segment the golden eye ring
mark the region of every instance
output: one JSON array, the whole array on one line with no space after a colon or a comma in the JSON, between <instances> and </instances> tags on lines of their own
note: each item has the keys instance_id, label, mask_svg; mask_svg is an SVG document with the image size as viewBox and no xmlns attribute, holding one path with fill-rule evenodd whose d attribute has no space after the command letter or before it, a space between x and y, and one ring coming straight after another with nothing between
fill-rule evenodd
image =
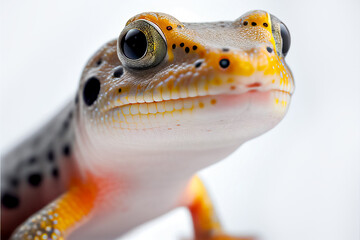
<instances>
[{"instance_id":1,"label":"golden eye ring","mask_svg":"<svg viewBox=\"0 0 360 240\"><path fill-rule=\"evenodd\" d=\"M117 53L120 60L124 66L133 69L146 69L154 67L161 63L165 57L167 53L167 45L165 37L161 30L158 26L151 22L146 20L137 20L127 25L121 33L118 39L117 48Z\"/></svg>"}]
</instances>

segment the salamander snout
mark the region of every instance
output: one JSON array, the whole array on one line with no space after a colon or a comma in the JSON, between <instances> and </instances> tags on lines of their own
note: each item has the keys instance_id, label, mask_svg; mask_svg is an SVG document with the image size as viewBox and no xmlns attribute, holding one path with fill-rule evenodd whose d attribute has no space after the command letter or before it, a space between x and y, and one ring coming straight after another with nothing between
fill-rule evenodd
<instances>
[{"instance_id":1,"label":"salamander snout","mask_svg":"<svg viewBox=\"0 0 360 240\"><path fill-rule=\"evenodd\" d=\"M263 45L263 46L247 50L243 50L234 48L230 48L214 49L209 52L204 59L208 66L215 70L225 74L231 74L245 76L249 76L259 71L261 72L275 68L276 63L278 63L278 58L274 51L272 47L268 45Z\"/></svg>"}]
</instances>

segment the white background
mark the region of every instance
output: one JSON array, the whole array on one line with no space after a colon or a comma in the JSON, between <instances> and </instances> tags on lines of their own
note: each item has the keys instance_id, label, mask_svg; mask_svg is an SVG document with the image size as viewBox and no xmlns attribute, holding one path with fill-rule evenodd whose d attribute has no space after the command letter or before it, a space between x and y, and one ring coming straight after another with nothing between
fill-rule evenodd
<instances>
[{"instance_id":1,"label":"white background","mask_svg":"<svg viewBox=\"0 0 360 240\"><path fill-rule=\"evenodd\" d=\"M1 24L0 39L1 136L0 145L2 153L42 124L69 99L73 98L80 74L86 61L101 45L119 34L128 18L143 11L160 11L168 13L183 21L199 22L204 21L233 20L249 10L262 9L269 11L286 23L292 33L292 44L287 60L295 76L296 90L287 116L276 128L243 146L226 160L203 171L202 175L208 185L226 229L233 233L244 233L255 234L267 240L359 240L360 188L360 37L360 0L304 0L291 2L286 0L200 1L112 1L80 0L44 1L30 0L7 1L1 0L0 13ZM190 220L185 210L178 210L129 234L126 239L180 239L191 236Z\"/></svg>"}]
</instances>

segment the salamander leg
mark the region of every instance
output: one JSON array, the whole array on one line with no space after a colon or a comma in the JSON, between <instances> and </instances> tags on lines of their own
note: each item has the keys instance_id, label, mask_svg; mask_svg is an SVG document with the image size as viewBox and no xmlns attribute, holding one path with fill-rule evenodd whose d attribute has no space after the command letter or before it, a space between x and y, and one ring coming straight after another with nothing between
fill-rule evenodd
<instances>
[{"instance_id":1,"label":"salamander leg","mask_svg":"<svg viewBox=\"0 0 360 240\"><path fill-rule=\"evenodd\" d=\"M185 200L187 206L191 214L193 225L195 237L196 240L253 240L256 238L250 237L233 237L224 233L219 220L216 213L206 189L201 180L197 175L191 181L188 188L186 193Z\"/></svg>"},{"instance_id":2,"label":"salamander leg","mask_svg":"<svg viewBox=\"0 0 360 240\"><path fill-rule=\"evenodd\" d=\"M89 219L89 215L94 206L95 194L96 192L94 187L84 185L80 186L74 186L66 193L54 201L32 216L15 230L10 240L40 240L44 239L63 240L75 229L81 225Z\"/></svg>"}]
</instances>

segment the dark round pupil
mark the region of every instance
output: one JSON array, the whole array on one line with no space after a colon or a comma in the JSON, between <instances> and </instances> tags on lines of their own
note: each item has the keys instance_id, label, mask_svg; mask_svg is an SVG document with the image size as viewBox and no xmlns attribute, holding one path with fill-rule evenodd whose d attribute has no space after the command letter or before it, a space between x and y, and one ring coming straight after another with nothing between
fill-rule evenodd
<instances>
[{"instance_id":1,"label":"dark round pupil","mask_svg":"<svg viewBox=\"0 0 360 240\"><path fill-rule=\"evenodd\" d=\"M285 57L288 52L290 47L291 38L290 40L290 34L288 30L284 24L280 24L281 35L282 39L282 52Z\"/></svg>"},{"instance_id":2,"label":"dark round pupil","mask_svg":"<svg viewBox=\"0 0 360 240\"><path fill-rule=\"evenodd\" d=\"M130 29L124 36L121 42L121 47L123 52L125 56L131 59L138 59L144 56L147 50L147 40L145 34L141 31L137 29Z\"/></svg>"}]
</instances>

